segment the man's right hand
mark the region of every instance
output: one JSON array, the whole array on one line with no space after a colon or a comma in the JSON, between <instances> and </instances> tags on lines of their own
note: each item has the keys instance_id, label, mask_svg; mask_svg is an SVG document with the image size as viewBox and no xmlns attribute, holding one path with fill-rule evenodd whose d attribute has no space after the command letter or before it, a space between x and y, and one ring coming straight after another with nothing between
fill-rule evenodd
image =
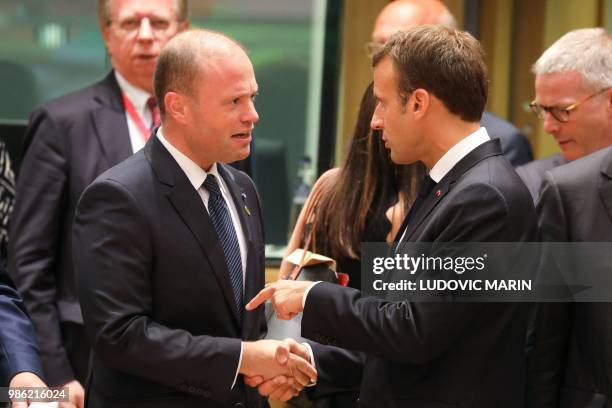
<instances>
[{"instance_id":1,"label":"man's right hand","mask_svg":"<svg viewBox=\"0 0 612 408\"><path fill-rule=\"evenodd\" d=\"M283 374L269 379L265 379L260 375L256 376L247 376L244 381L248 386L257 387L260 394L273 400L286 401L296 396L303 387L309 384L297 383ZM276 357L278 364L284 364L291 354L295 355L309 362L311 358L310 352L307 347L299 343L292 339L285 339L277 350ZM311 378L311 382L315 382L315 378Z\"/></svg>"},{"instance_id":2,"label":"man's right hand","mask_svg":"<svg viewBox=\"0 0 612 408\"><path fill-rule=\"evenodd\" d=\"M243 354L239 372L249 379L251 384L260 383L274 379L273 383L278 386L291 387L294 394L310 383L316 381L317 373L310 363L308 352L303 353L302 346L292 340L286 340L282 342L274 340L262 340L255 342L243 342Z\"/></svg>"},{"instance_id":3,"label":"man's right hand","mask_svg":"<svg viewBox=\"0 0 612 408\"><path fill-rule=\"evenodd\" d=\"M68 387L69 401L61 402L60 401L59 408L84 408L84 388L77 380L73 380L61 386L63 387Z\"/></svg>"}]
</instances>

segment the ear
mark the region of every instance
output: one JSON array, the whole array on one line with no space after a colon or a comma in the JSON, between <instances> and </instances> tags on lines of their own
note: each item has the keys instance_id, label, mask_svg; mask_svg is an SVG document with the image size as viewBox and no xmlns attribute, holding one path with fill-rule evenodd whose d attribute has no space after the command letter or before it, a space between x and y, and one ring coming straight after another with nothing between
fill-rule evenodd
<instances>
[{"instance_id":1,"label":"ear","mask_svg":"<svg viewBox=\"0 0 612 408\"><path fill-rule=\"evenodd\" d=\"M180 22L178 28L178 32L181 32L186 30L189 29L190 25L190 21L189 20L185 20Z\"/></svg>"},{"instance_id":2,"label":"ear","mask_svg":"<svg viewBox=\"0 0 612 408\"><path fill-rule=\"evenodd\" d=\"M108 44L110 40L110 31L111 29L109 24L108 24L101 28L101 33L103 40L106 49L110 56L110 54Z\"/></svg>"},{"instance_id":3,"label":"ear","mask_svg":"<svg viewBox=\"0 0 612 408\"><path fill-rule=\"evenodd\" d=\"M186 124L189 120L190 112L189 108L189 104L186 96L180 93L170 91L172 92L167 92L164 96L164 104L166 112L166 116L171 118L175 121L181 124Z\"/></svg>"},{"instance_id":4,"label":"ear","mask_svg":"<svg viewBox=\"0 0 612 408\"><path fill-rule=\"evenodd\" d=\"M428 112L431 101L431 97L428 91L420 88L413 91L408 101L409 109L417 119L418 118L422 117Z\"/></svg>"}]
</instances>

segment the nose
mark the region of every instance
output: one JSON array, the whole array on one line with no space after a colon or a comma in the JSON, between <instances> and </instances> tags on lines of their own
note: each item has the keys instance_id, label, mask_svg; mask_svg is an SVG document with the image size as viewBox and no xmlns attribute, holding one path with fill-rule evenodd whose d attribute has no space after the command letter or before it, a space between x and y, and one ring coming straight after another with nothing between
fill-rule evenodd
<instances>
[{"instance_id":1,"label":"nose","mask_svg":"<svg viewBox=\"0 0 612 408\"><path fill-rule=\"evenodd\" d=\"M382 115L380 111L380 103L377 103L376 107L371 120L371 124L370 125L373 130L383 130L384 128L384 123Z\"/></svg>"},{"instance_id":2,"label":"nose","mask_svg":"<svg viewBox=\"0 0 612 408\"><path fill-rule=\"evenodd\" d=\"M144 17L140 22L140 24L137 35L139 40L142 41L151 41L153 38L153 32L150 21L148 17Z\"/></svg>"},{"instance_id":3,"label":"nose","mask_svg":"<svg viewBox=\"0 0 612 408\"><path fill-rule=\"evenodd\" d=\"M549 134L554 134L558 132L560 124L560 122L552 116L552 114L548 112L544 113L543 125L544 131Z\"/></svg>"},{"instance_id":4,"label":"nose","mask_svg":"<svg viewBox=\"0 0 612 408\"><path fill-rule=\"evenodd\" d=\"M248 107L244 113L241 118L242 122L256 124L259 120L259 116L256 110L253 102L251 100Z\"/></svg>"}]
</instances>

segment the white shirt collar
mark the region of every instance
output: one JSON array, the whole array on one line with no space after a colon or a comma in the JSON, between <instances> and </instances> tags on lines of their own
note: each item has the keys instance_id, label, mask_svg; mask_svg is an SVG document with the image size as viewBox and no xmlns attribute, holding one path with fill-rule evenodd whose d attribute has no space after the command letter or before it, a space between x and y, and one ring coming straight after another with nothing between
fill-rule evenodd
<instances>
[{"instance_id":1,"label":"white shirt collar","mask_svg":"<svg viewBox=\"0 0 612 408\"><path fill-rule=\"evenodd\" d=\"M142 116L142 112L145 110L147 101L152 95L145 91L141 89L136 87L128 82L117 70L114 71L117 82L122 91L132 104L138 113L139 112Z\"/></svg>"},{"instance_id":2,"label":"white shirt collar","mask_svg":"<svg viewBox=\"0 0 612 408\"><path fill-rule=\"evenodd\" d=\"M211 169L207 172L171 144L163 135L163 127L160 127L157 131L156 136L162 144L169 152L186 175L192 185L196 190L200 189L208 174L214 174L219 182L219 184L221 189L224 194L226 194L224 183L218 171L216 162L212 164Z\"/></svg>"},{"instance_id":3,"label":"white shirt collar","mask_svg":"<svg viewBox=\"0 0 612 408\"><path fill-rule=\"evenodd\" d=\"M491 139L484 127L480 127L479 129L461 140L446 152L435 164L430 171L429 175L436 184L463 158L477 147Z\"/></svg>"}]
</instances>

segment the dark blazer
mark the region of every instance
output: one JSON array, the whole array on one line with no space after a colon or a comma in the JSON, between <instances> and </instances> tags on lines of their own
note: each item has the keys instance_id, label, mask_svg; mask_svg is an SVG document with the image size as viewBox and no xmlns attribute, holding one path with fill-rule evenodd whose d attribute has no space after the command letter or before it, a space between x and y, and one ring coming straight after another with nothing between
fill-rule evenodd
<instances>
[{"instance_id":1,"label":"dark blazer","mask_svg":"<svg viewBox=\"0 0 612 408\"><path fill-rule=\"evenodd\" d=\"M600 408L612 406L612 304L608 303L545 304L541 307L529 361L529 378L527 394L527 407ZM562 242L612 242L612 148L606 148L585 157L555 168L546 173L537 209L543 240Z\"/></svg>"},{"instance_id":2,"label":"dark blazer","mask_svg":"<svg viewBox=\"0 0 612 408\"><path fill-rule=\"evenodd\" d=\"M38 347L33 329L22 301L5 269L0 264L0 387L6 387L13 376L24 371L32 372L44 379L42 367L38 353Z\"/></svg>"},{"instance_id":3,"label":"dark blazer","mask_svg":"<svg viewBox=\"0 0 612 408\"><path fill-rule=\"evenodd\" d=\"M547 171L559 166L567 163L567 162L560 153L558 153L542 159L536 160L522 166L516 168L517 173L521 178L529 190L534 202L537 203L540 195L544 175Z\"/></svg>"},{"instance_id":4,"label":"dark blazer","mask_svg":"<svg viewBox=\"0 0 612 408\"><path fill-rule=\"evenodd\" d=\"M522 304L496 303L413 302L409 299L394 303L367 297L357 290L319 282L308 294L302 321L302 335L320 343L367 352L360 389L360 405L367 407L407 407L418 408L475 407L518 408L523 402L524 374L525 370L524 351L527 311ZM453 167L428 196L407 226L406 240L413 242L516 242L537 240L537 220L529 193L507 160L501 156L499 141L493 140L479 146ZM337 359L343 363L335 366L329 354L340 354L315 345L314 352L320 381L360 379L354 373L356 360L342 355Z\"/></svg>"},{"instance_id":5,"label":"dark blazer","mask_svg":"<svg viewBox=\"0 0 612 408\"><path fill-rule=\"evenodd\" d=\"M76 276L86 329L93 346L93 361L87 391L88 407L222 407L240 403L255 407L264 403L253 388L246 391L241 378L231 387L238 366L241 340L254 340L264 336L265 326L263 311L244 312L244 321L240 327L222 249L201 198L175 160L156 137L152 137L143 150L103 174L84 191L75 216L72 242ZM218 164L219 172L231 191L246 238L248 251L244 298L249 300L264 287L264 242L260 203L253 183L247 175L228 166Z\"/></svg>"},{"instance_id":6,"label":"dark blazer","mask_svg":"<svg viewBox=\"0 0 612 408\"><path fill-rule=\"evenodd\" d=\"M104 171L132 155L128 128L119 88L112 71L106 78L92 86L41 105L32 113L24 144L24 154L17 183L16 201L10 225L9 260L9 271L23 297L35 327L40 343L43 366L50 385L59 385L76 378L84 382L88 356L75 350L87 348L75 286L70 243L71 224L77 201L86 186ZM66 331L65 323L74 323L77 330Z\"/></svg>"},{"instance_id":7,"label":"dark blazer","mask_svg":"<svg viewBox=\"0 0 612 408\"><path fill-rule=\"evenodd\" d=\"M517 127L490 112L484 111L481 121L481 125L486 128L489 134L492 138L496 138L500 140L503 154L511 163L515 167L525 164L533 160L533 153L528 139Z\"/></svg>"}]
</instances>

